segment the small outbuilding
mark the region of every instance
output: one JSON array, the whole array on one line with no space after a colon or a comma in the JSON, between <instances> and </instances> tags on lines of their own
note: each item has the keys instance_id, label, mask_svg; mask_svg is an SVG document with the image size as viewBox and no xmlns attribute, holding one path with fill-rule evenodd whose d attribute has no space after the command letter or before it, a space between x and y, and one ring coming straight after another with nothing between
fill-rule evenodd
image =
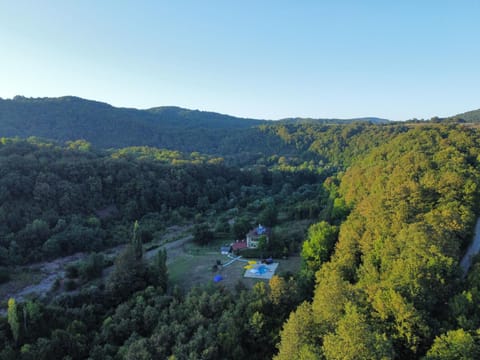
<instances>
[{"instance_id":1,"label":"small outbuilding","mask_svg":"<svg viewBox=\"0 0 480 360\"><path fill-rule=\"evenodd\" d=\"M222 255L228 255L232 250L232 246L222 246L220 250Z\"/></svg>"}]
</instances>

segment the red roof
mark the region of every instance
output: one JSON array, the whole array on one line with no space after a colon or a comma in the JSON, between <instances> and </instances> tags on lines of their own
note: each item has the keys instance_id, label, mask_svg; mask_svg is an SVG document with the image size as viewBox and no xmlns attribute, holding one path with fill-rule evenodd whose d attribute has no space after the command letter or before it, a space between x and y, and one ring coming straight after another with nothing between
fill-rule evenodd
<instances>
[{"instance_id":1,"label":"red roof","mask_svg":"<svg viewBox=\"0 0 480 360\"><path fill-rule=\"evenodd\" d=\"M247 242L244 240L240 240L242 241L234 242L232 245L232 247L233 251L242 249L247 248Z\"/></svg>"}]
</instances>

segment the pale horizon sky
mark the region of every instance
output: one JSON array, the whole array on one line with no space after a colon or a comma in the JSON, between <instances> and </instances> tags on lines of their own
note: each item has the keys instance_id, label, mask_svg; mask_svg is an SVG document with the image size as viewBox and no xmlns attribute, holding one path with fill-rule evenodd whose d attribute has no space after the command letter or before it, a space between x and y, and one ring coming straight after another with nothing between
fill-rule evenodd
<instances>
[{"instance_id":1,"label":"pale horizon sky","mask_svg":"<svg viewBox=\"0 0 480 360\"><path fill-rule=\"evenodd\" d=\"M120 107L146 108L170 105L217 112L243 117L274 119L289 117L342 118L374 116L396 120L451 115L480 108L480 45L480 1L472 0L373 1L319 0L286 1L282 0L152 1L75 0L12 1L0 0L0 98L11 98L18 94L29 97L53 97L71 95L104 102Z\"/></svg>"}]
</instances>

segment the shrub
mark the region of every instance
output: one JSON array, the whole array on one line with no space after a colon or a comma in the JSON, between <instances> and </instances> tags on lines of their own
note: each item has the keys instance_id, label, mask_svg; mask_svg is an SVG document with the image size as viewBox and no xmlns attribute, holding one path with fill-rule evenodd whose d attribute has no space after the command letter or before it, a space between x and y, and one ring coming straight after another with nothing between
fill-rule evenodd
<instances>
[{"instance_id":1,"label":"shrub","mask_svg":"<svg viewBox=\"0 0 480 360\"><path fill-rule=\"evenodd\" d=\"M0 267L0 284L4 283L10 280L10 274L7 268L3 267Z\"/></svg>"},{"instance_id":2,"label":"shrub","mask_svg":"<svg viewBox=\"0 0 480 360\"><path fill-rule=\"evenodd\" d=\"M65 290L68 291L72 291L76 289L77 288L77 284L74 280L68 279L67 281L66 279L64 286L65 284Z\"/></svg>"}]
</instances>

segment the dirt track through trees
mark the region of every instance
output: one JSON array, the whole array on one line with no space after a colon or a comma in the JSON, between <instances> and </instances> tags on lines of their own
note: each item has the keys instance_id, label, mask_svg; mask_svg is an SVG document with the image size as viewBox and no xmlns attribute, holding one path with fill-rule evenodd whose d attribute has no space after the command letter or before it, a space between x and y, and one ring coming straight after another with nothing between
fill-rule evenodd
<instances>
[{"instance_id":1,"label":"dirt track through trees","mask_svg":"<svg viewBox=\"0 0 480 360\"><path fill-rule=\"evenodd\" d=\"M34 284L30 284L19 289L16 289L12 281L2 285L6 289L5 294L0 301L8 300L10 298L14 298L18 301L24 301L26 297L35 294L41 297L45 296L51 289L57 279L64 279L67 266L80 260L84 260L88 257L88 253L78 253L64 257L51 261L47 261L30 265L23 269L32 272L38 272L41 280ZM147 261L154 257L161 249L167 249L167 263L172 261L182 252L181 248L187 243L192 240L192 235L187 235L178 239L157 247L144 253L144 258ZM171 240L173 235L176 236L180 233L190 229L188 228L171 227L163 237L166 241ZM120 245L110 249L105 250L104 254L111 256L116 256L120 251L124 249L125 245ZM111 271L113 266L106 268L103 272L102 277L106 277ZM0 310L0 314L2 314L3 310Z\"/></svg>"}]
</instances>

